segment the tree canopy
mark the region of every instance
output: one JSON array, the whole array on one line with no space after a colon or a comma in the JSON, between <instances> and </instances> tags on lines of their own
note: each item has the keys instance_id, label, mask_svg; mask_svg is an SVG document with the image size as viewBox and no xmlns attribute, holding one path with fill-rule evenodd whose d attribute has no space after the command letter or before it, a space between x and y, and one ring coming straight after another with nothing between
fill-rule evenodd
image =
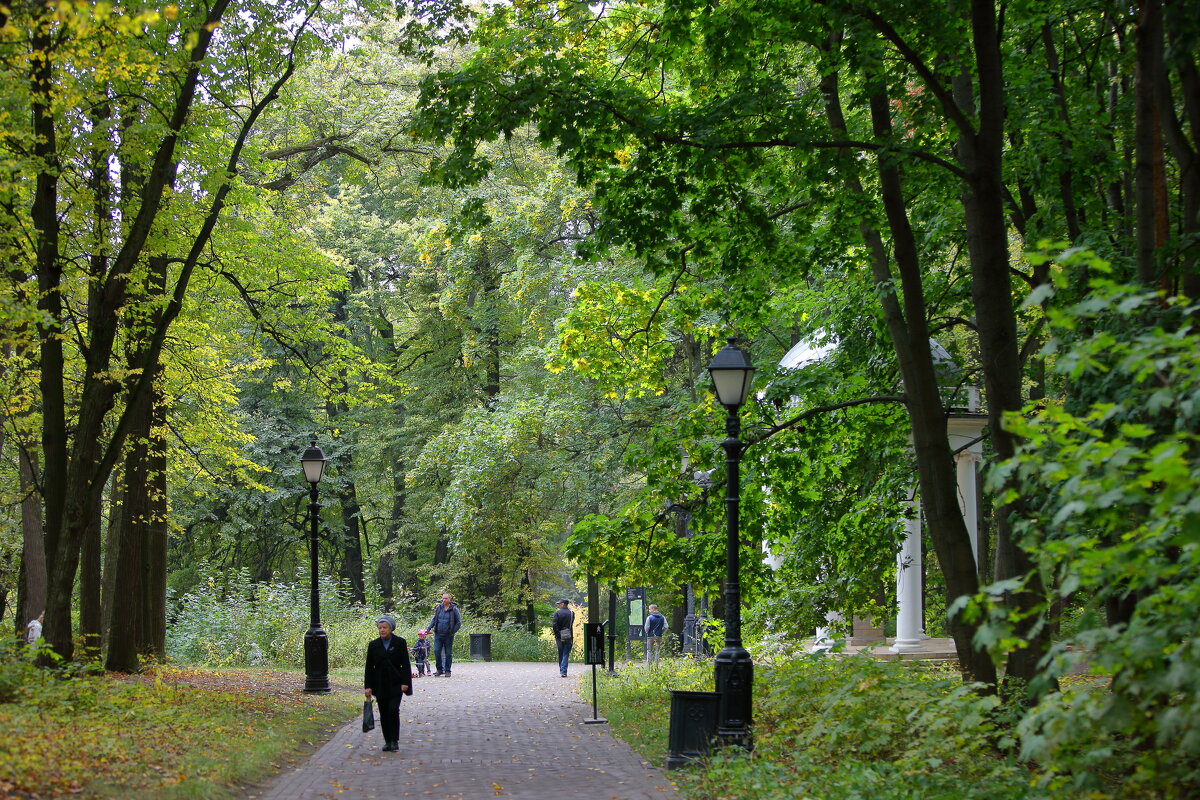
<instances>
[{"instance_id":1,"label":"tree canopy","mask_svg":"<svg viewBox=\"0 0 1200 800\"><path fill-rule=\"evenodd\" d=\"M554 597L577 594L576 582L718 593L725 559L721 417L703 368L726 338L738 338L760 369L745 415L745 469L741 486L743 597L760 627L797 640L832 613L889 618L909 499L920 498L928 550L926 626L953 636L965 679L1025 704L1026 753L1049 763L1068 755L1086 727L1117 750L1179 740L1195 761L1194 723L1169 709L1200 674L1190 642L1195 593L1193 372L1200 221L1200 31L1180 4L822 2L402 4L219 1L214 4L15 3L0 14L0 212L7 281L0 297L0 382L5 398L0 446L0 598L17 595L17 623L47 609L46 636L59 658L102 655L109 669L135 670L143 654L161 654L170 595L194 588L201 563L268 585L304 565L308 505L295 459L313 437L331 458L320 522L320 567L358 605L424 608L447 589L479 616L538 629ZM978 390L987 419L981 557L973 554L946 420ZM1108 679L1108 693L1076 704L1058 682L1072 668ZM829 351L797 368L778 365L786 351L806 340Z\"/></svg>"}]
</instances>

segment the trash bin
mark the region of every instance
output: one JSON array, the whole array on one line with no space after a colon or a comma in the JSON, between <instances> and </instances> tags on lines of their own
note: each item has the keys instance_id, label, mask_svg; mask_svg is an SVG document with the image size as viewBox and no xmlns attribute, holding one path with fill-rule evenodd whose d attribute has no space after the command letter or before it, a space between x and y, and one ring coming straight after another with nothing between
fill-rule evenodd
<instances>
[{"instance_id":1,"label":"trash bin","mask_svg":"<svg viewBox=\"0 0 1200 800\"><path fill-rule=\"evenodd\" d=\"M707 755L717 731L720 693L678 690L671 690L671 699L669 725L669 742L666 769L673 769L691 764Z\"/></svg>"},{"instance_id":2,"label":"trash bin","mask_svg":"<svg viewBox=\"0 0 1200 800\"><path fill-rule=\"evenodd\" d=\"M470 660L476 660L491 661L490 642L491 633L470 633Z\"/></svg>"}]
</instances>

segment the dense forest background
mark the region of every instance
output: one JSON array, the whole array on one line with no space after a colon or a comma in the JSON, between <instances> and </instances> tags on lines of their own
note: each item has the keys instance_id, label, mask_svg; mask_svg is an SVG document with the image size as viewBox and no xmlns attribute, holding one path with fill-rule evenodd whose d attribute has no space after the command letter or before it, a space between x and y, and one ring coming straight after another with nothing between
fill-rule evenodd
<instances>
[{"instance_id":1,"label":"dense forest background","mask_svg":"<svg viewBox=\"0 0 1200 800\"><path fill-rule=\"evenodd\" d=\"M741 2L459 4L217 1L171 5L19 2L0 10L0 247L5 259L0 376L0 611L18 627L45 608L47 641L60 658L99 658L112 670L135 670L145 655L161 656L184 595L231 575L238 587L302 581L308 508L298 455L315 438L330 460L322 493L320 564L351 604L412 610L451 590L477 617L539 629L555 596L647 585L667 599L689 584L718 602L724 560L722 422L703 368L726 339L737 336L760 370L745 416L742 590L753 635L783 643L809 634L828 612L887 619L908 498L920 494L928 552L926 628L955 638L965 678L1023 696L1043 748L1098 725L1127 746L1176 740L1197 751L1197 394L1196 299L1200 292L1200 26L1184 4ZM982 556L973 558L958 500L945 416L971 386L980 389L986 416ZM1058 677L1082 668L1105 678L1109 692L1087 704L1062 701ZM775 365L801 340L830 352L799 370Z\"/></svg>"}]
</instances>

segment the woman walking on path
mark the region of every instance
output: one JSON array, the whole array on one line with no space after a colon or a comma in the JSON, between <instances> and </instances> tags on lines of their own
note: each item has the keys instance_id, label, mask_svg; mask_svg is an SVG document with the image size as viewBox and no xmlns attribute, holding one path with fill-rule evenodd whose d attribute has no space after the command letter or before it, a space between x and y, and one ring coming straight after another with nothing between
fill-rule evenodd
<instances>
[{"instance_id":1,"label":"woman walking on path","mask_svg":"<svg viewBox=\"0 0 1200 800\"><path fill-rule=\"evenodd\" d=\"M399 748L399 708L403 695L412 693L411 667L407 643L403 638L393 635L396 623L393 617L385 615L377 619L378 638L370 642L367 648L364 680L365 696L368 701L375 699L378 703L381 729L385 742L383 751L396 752Z\"/></svg>"}]
</instances>

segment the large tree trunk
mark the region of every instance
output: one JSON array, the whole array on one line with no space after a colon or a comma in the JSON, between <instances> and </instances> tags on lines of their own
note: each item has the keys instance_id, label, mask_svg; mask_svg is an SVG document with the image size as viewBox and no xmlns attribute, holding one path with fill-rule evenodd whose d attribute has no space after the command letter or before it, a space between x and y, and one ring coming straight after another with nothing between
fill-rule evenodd
<instances>
[{"instance_id":1,"label":"large tree trunk","mask_svg":"<svg viewBox=\"0 0 1200 800\"><path fill-rule=\"evenodd\" d=\"M151 432L148 444L148 475L149 481L148 518L144 527L141 625L139 640L139 651L160 661L165 660L168 527L167 483L167 445L162 433L164 429L166 413L159 382L155 381L152 399Z\"/></svg>"},{"instance_id":2,"label":"large tree trunk","mask_svg":"<svg viewBox=\"0 0 1200 800\"><path fill-rule=\"evenodd\" d=\"M146 529L151 512L149 499L148 444L150 429L150 408L139 409L137 428L132 429L123 472L124 484L119 528L110 532L110 546L117 546L112 599L112 616L109 630L106 669L110 671L132 673L140 670L139 649L142 630Z\"/></svg>"},{"instance_id":3,"label":"large tree trunk","mask_svg":"<svg viewBox=\"0 0 1200 800\"><path fill-rule=\"evenodd\" d=\"M342 562L341 577L343 581L349 584L354 602L361 604L365 602L364 574L360 524L360 511L354 481L345 480L338 492L342 513ZM351 457L348 452L342 456L346 474L351 474Z\"/></svg>"},{"instance_id":4,"label":"large tree trunk","mask_svg":"<svg viewBox=\"0 0 1200 800\"><path fill-rule=\"evenodd\" d=\"M1004 91L994 7L990 0L971 0L971 19L978 85L978 132L960 129L956 156L966 175L966 188L962 197L972 274L972 292L988 402L989 436L998 461L1006 461L1014 456L1017 440L1003 427L1004 414L1022 410L1022 368L1011 285L1007 227L1005 223L1003 171ZM996 535L997 563L1013 570L1009 574L996 574L997 581L1017 577L1026 578L1025 588L1011 597L1015 609L1024 616L1018 631L1030 644L1010 654L1005 675L1028 681L1037 674L1037 666L1048 645L1047 629L1039 624L1042 616L1037 610L1045 600L1041 579L1028 555L1014 542L1011 521L1019 511L1018 502L998 509Z\"/></svg>"},{"instance_id":5,"label":"large tree trunk","mask_svg":"<svg viewBox=\"0 0 1200 800\"><path fill-rule=\"evenodd\" d=\"M1167 209L1163 144L1155 82L1166 79L1162 65L1162 9L1160 0L1139 0L1139 20L1135 32L1136 51L1135 94L1135 179L1137 250L1137 269L1139 281L1149 287L1158 287L1165 278L1161 262L1161 249L1169 235L1169 222Z\"/></svg>"},{"instance_id":6,"label":"large tree trunk","mask_svg":"<svg viewBox=\"0 0 1200 800\"><path fill-rule=\"evenodd\" d=\"M101 608L102 651L107 651L109 635L112 627L114 590L116 583L116 566L119 559L120 532L124 513L123 483L124 475L123 470L119 468L110 475L108 496L109 518L103 557Z\"/></svg>"},{"instance_id":7,"label":"large tree trunk","mask_svg":"<svg viewBox=\"0 0 1200 800\"><path fill-rule=\"evenodd\" d=\"M102 644L102 594L101 590L102 576L101 562L102 526L102 504L98 501L93 508L84 540L80 569L80 606L79 629L84 659L95 660L99 658Z\"/></svg>"},{"instance_id":8,"label":"large tree trunk","mask_svg":"<svg viewBox=\"0 0 1200 800\"><path fill-rule=\"evenodd\" d=\"M22 447L18 454L20 477L22 545L22 579L18 596L16 623L19 629L45 611L47 586L47 579L42 520L42 508L40 498L36 490L36 464L31 462L29 452Z\"/></svg>"},{"instance_id":9,"label":"large tree trunk","mask_svg":"<svg viewBox=\"0 0 1200 800\"><path fill-rule=\"evenodd\" d=\"M63 281L58 200L59 163L55 125L53 57L60 42L49 6L32 6L30 83L34 155L41 167L34 182L31 216L36 235L35 269L39 284L39 301L40 385L43 407L42 434L48 587L45 634L53 650L65 660L74 656L71 603L83 542L113 464L117 461L132 419L124 414L112 425L109 418L120 386L112 377L110 369L120 310L128 305L127 289L136 266L143 262L145 248L177 171L176 147L200 85L201 67L229 0L215 0L188 46L188 56L162 137L154 149L144 183L125 205L127 213L123 239L107 273L90 281L86 326L85 362L75 425L69 430L66 421L65 382L67 373L60 327L65 316L60 289ZM192 271L212 233L235 174L240 149L259 112L277 95L278 83L248 113L221 183L182 266L174 293L158 328L152 332L130 395L136 402L148 396L153 367L159 363L167 328L179 312ZM292 74L289 65L280 81Z\"/></svg>"},{"instance_id":10,"label":"large tree trunk","mask_svg":"<svg viewBox=\"0 0 1200 800\"><path fill-rule=\"evenodd\" d=\"M918 252L905 210L901 175L893 165L880 159L876 165L882 184L884 206L892 236L903 301L896 295L894 277L881 233L862 221L859 228L870 255L872 272L903 381L917 465L922 504L950 598L976 593L978 585L969 536L957 502L954 465L929 339ZM987 653L973 643L975 627L956 614L947 621L958 650L961 671L966 679L992 685L996 680L995 669ZM830 73L821 80L829 124L836 133L845 135L847 130L836 73ZM878 86L870 103L876 136L887 137L892 133L886 96ZM860 196L866 195L850 157L841 158L846 189Z\"/></svg>"},{"instance_id":11,"label":"large tree trunk","mask_svg":"<svg viewBox=\"0 0 1200 800\"><path fill-rule=\"evenodd\" d=\"M1169 62L1162 39L1155 43L1156 53L1149 60L1157 73L1151 83L1156 94L1155 100L1163 137L1178 165L1178 189L1180 204L1179 237L1181 244L1179 255L1179 272L1182 277L1182 292L1193 300L1200 298L1200 70L1195 49L1185 46L1190 41L1188 28L1195 13L1185 9L1182 4L1169 4L1164 9L1162 30L1171 46ZM1171 77L1171 67L1175 68L1179 81L1182 116L1189 124L1184 125L1176 109Z\"/></svg>"},{"instance_id":12,"label":"large tree trunk","mask_svg":"<svg viewBox=\"0 0 1200 800\"><path fill-rule=\"evenodd\" d=\"M391 610L396 589L396 580L399 575L401 584L413 591L417 589L413 576L413 563L415 559L415 549L410 539L399 543L399 533L404 521L406 498L406 479L403 456L394 459L392 463L392 505L376 574L385 607Z\"/></svg>"}]
</instances>

